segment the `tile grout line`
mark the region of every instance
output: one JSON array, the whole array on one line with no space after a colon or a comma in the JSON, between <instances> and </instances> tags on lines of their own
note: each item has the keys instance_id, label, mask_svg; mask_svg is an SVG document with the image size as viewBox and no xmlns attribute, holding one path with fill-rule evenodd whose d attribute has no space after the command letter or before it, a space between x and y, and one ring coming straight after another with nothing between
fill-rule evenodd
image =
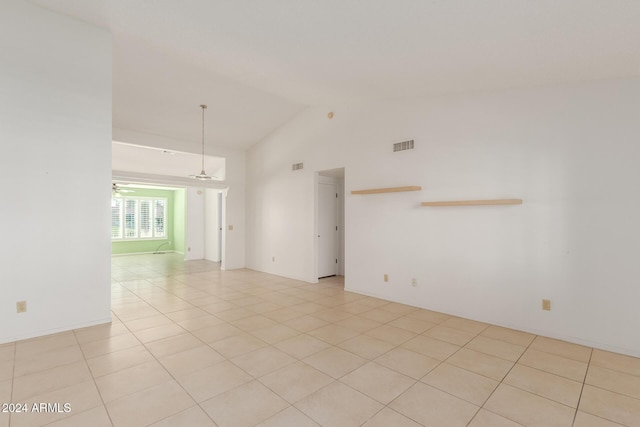
<instances>
[{"instance_id":1,"label":"tile grout line","mask_svg":"<svg viewBox=\"0 0 640 427\"><path fill-rule=\"evenodd\" d=\"M442 360L437 359L409 349L402 347L406 350L417 354L422 356L431 358L439 361L439 363L432 368L424 375L419 379L415 379L414 377L410 377L403 373L398 371L395 369L381 365L382 366L395 372L401 375L411 378L414 382L407 390L412 387L419 383L432 387L432 386L421 382L423 378L443 364L447 359L455 354L465 346L458 346L459 348L446 359ZM439 322L428 322L430 323L434 323L434 326L430 327L420 333L417 333L412 337L396 345L387 351L378 356L374 359L366 359L369 361L366 363L376 363L375 360L380 357L391 352L396 349L401 348L403 344L416 338L419 336L424 336L424 333L431 329L441 325L448 320L457 316L451 316L447 315L447 318ZM363 424L370 420L383 410L387 408L395 412L398 412L389 406L403 394L402 392L401 394L397 396L388 403L384 404L373 399L375 401L382 404L383 406L380 410L375 413L367 420ZM371 329L372 330L378 328L382 326L395 326L389 324L402 317L406 317L409 315L406 313L397 318L384 322L380 325L376 327ZM340 379L335 379L335 380L357 392L362 394L370 398L369 396L359 391L354 389L347 384L343 383ZM433 387L436 389L451 396L462 400L467 402L469 402L446 391ZM427 337L446 344L457 345L446 341L441 340L437 338L427 336ZM362 357L345 349L343 349L337 345L332 345L332 346L348 352L357 356ZM422 425L422 424L405 414L399 414L417 423ZM487 325L487 326L475 335L474 338L478 336L491 325ZM370 309L362 313L376 309L384 309L380 306ZM459 331L464 332L468 332L461 329L455 328L451 328ZM339 378L341 378L358 369L357 368ZM403 328L397 327L398 329L402 329L410 332L414 332ZM363 335L368 336L365 331L364 333L359 333L359 335ZM347 339L340 343L347 341L352 338ZM473 338L466 342L470 342ZM419 318L414 320L420 320ZM335 322L329 324L335 324ZM469 403L474 404L470 402Z\"/></svg>"},{"instance_id":2,"label":"tile grout line","mask_svg":"<svg viewBox=\"0 0 640 427\"><path fill-rule=\"evenodd\" d=\"M18 344L23 342L36 341L42 338L48 339L53 335L65 334L72 335L75 337L74 330L70 330L66 331L56 332L55 333L43 336L29 338L22 340L12 342L14 345L14 353L12 377L11 397L10 398L13 404L15 388L14 386L16 378L20 378L32 375L37 375L57 367L65 366L80 362L80 360L70 362L66 361L52 367L38 370L36 371L25 373L16 377L17 353ZM45 390L33 395L30 394L25 397L22 404L26 403L27 399L32 399L40 396L40 394L54 392L61 389L53 389L51 390ZM56 350L64 349L73 347L75 345L67 345L57 348ZM10 412L10 422L11 420L11 414L14 412ZM76 345L78 345L77 340ZM67 386L62 388L69 387Z\"/></svg>"},{"instance_id":3,"label":"tile grout line","mask_svg":"<svg viewBox=\"0 0 640 427\"><path fill-rule=\"evenodd\" d=\"M13 342L13 358L12 363L13 361L12 372L11 385L10 402L8 403L13 403L14 399L14 390L15 378L15 374L17 355L17 342ZM9 427L11 426L12 422L12 412L9 412Z\"/></svg>"},{"instance_id":4,"label":"tile grout line","mask_svg":"<svg viewBox=\"0 0 640 427\"><path fill-rule=\"evenodd\" d=\"M278 394L275 390L272 390L269 386L265 384L258 378L254 377L251 374L247 373L254 378L254 380L258 382L265 387L275 394L285 402L289 405L277 413L282 412L286 410L291 407L299 411L306 417L314 421L316 421L307 414L303 412L295 406L295 403L291 403ZM306 332L297 331L301 333L295 336L305 335L319 340L331 346L326 349L334 347L340 350L353 354L358 357L362 357L347 350L341 348L336 345L341 343L334 344L330 343L312 335L309 335L308 332L330 325L336 324L336 322L329 322L327 325L321 326ZM352 388L346 384L342 383L338 378L334 378L330 376L329 377L333 379L330 383L313 392L315 393L327 387L332 384L337 382L350 388L356 392L364 396L368 397L361 392ZM327 374L310 365L303 361L303 359L299 359L295 358L297 360L286 366L290 366L298 362L303 363L313 369L326 375ZM320 310L318 311L333 310L338 310L335 308L345 304L339 304L332 306L324 306L324 310ZM325 298L323 297L319 297L312 300L304 300L306 301L299 304L303 304L305 303L314 301L318 299ZM313 314L300 313L300 317L307 315L314 317ZM267 343L270 346L280 351L275 345ZM286 296L289 296L289 294L277 291L275 291ZM230 390L236 389L244 385L244 383ZM366 358L362 358L368 360L367 364L374 361ZM354 371L358 369L358 368L345 374L343 377ZM358 333L356 336L364 334L357 331L353 331ZM384 409L388 405L384 405L380 410ZM352 338L347 339L340 342L347 341ZM278 324L282 324L282 322L277 322ZM349 317L353 317L356 315L352 315ZM386 325L384 323L379 326ZM312 355L307 355L308 358ZM324 320L325 319L320 319L315 317L320 320ZM224 321L228 324L230 322ZM322 349L318 352L323 351ZM374 416L378 413L376 412ZM398 347L399 345L395 347L394 348ZM301 399L300 400L304 399L304 397ZM281 369L285 367L279 368ZM274 416L278 414L274 414ZM241 369L243 368L238 367ZM275 311L277 310L272 310Z\"/></svg>"},{"instance_id":5,"label":"tile grout line","mask_svg":"<svg viewBox=\"0 0 640 427\"><path fill-rule=\"evenodd\" d=\"M186 390L182 386L179 381L175 378L171 372L167 371L162 364L158 358L147 348L146 344L141 342L141 343L149 352L170 376L175 380L177 384L179 384L182 389L193 399L197 406L199 406L206 415L210 418L211 418L207 412L201 406L199 402L192 397L190 393ZM239 385L228 390L213 397L215 397L219 395L236 389L243 386L248 383L252 381L256 381L264 386L273 392L274 391L270 389L259 380L260 379L247 372L228 358L223 355L221 356L227 361L233 363L236 367L244 372L249 376L253 379L252 380L245 383ZM201 342L206 346L213 349L215 352L216 350L209 345L209 344L198 337L194 335L193 335L191 331L185 331L189 334L193 336ZM262 341L268 346L266 347L272 347L276 349L278 348L266 341ZM293 405L288 402L276 393L274 392L277 395L284 401L290 405L288 407L283 409L284 410ZM144 298L136 294L136 298L137 297L147 303L148 303ZM230 322L223 319L220 319L226 324L231 324ZM243 330L244 333L248 333L253 336L257 339L261 339L258 337L256 337L252 334ZM249 317L255 315L261 315L257 313L254 313L246 317ZM171 321L177 324L173 319L169 318ZM123 325L128 329L129 329L127 325L123 323ZM160 313L164 315L165 315L167 318L166 313L162 312ZM292 362L292 364L295 363L301 360L296 360L296 362ZM209 314L215 317L216 316L210 313ZM171 416L163 418L164 419L171 417L172 415ZM200 308L195 306L192 308ZM214 423L215 424L215 420L212 420ZM186 286L190 286L187 283ZM170 339L172 337L170 337L166 339ZM242 353L245 354L249 354L247 353ZM302 334L297 334L299 335L303 334L301 333ZM241 292L243 291L238 291ZM161 340L156 340L159 341ZM210 399L205 399L208 400Z\"/></svg>"},{"instance_id":6,"label":"tile grout line","mask_svg":"<svg viewBox=\"0 0 640 427\"><path fill-rule=\"evenodd\" d=\"M538 336L539 335L535 335L533 339L530 342L525 348L525 349L511 367L504 375L495 388L489 395L485 400L478 410L474 416L467 425L476 417L480 410L484 409L488 411L494 413L485 408L486 403L488 402L495 392L500 386L500 385L505 384L504 381L526 352L531 346ZM496 414L504 418L519 424L521 424L516 421L510 419L500 414Z\"/></svg>"},{"instance_id":7,"label":"tile grout line","mask_svg":"<svg viewBox=\"0 0 640 427\"><path fill-rule=\"evenodd\" d=\"M400 413L396 411L392 408L390 406L393 402L400 398L405 392L416 385L416 384L421 383L422 378L423 378L443 364L445 360L440 360L430 357L439 361L439 363L431 369L420 378L416 380L414 377L410 377L392 368L387 367L383 365L380 365L384 367L414 380L414 383L409 387L402 393L401 393L389 402L387 404L383 404L383 406L380 410L376 412L368 419L363 422L361 426L367 422L372 419L386 408L399 414L417 423L417 424L424 425L406 414ZM449 317L440 322L420 333L418 333L413 337L404 341L375 358L376 359L384 355L389 353L394 350L400 348L404 344L409 341L419 336L421 336L427 331L439 325L440 325L452 317ZM422 356L429 357L427 356L409 349L404 348L405 350L410 351ZM390 322L397 320L397 318L382 324L384 325L389 325ZM450 393L437 389L454 397L460 398L452 395ZM351 388L349 385L344 383L338 379L339 382ZM376 363L374 359L370 359L369 362ZM458 352L462 346L452 354L452 355ZM408 315L404 315L399 317L405 317ZM365 394L358 391L358 390L353 389L360 393ZM429 323L434 323L433 321ZM445 342L444 340L440 342ZM349 374L345 374L345 377L347 375ZM418 320L420 319L415 319ZM375 329L377 328L372 328ZM399 328L402 329L404 328ZM412 332L414 331L409 331ZM365 334L360 334L363 335ZM450 344L452 343L447 343ZM349 350L344 350L347 351Z\"/></svg>"},{"instance_id":8,"label":"tile grout line","mask_svg":"<svg viewBox=\"0 0 640 427\"><path fill-rule=\"evenodd\" d=\"M542 395L532 391L521 388L520 387L504 383L505 385L510 386L529 394L551 401L572 409L578 409L566 404L553 399ZM577 380L561 375L556 374L545 370L541 368L523 364L520 366L522 366L551 375L556 376L562 379L578 383L579 385L581 381ZM578 360L570 358L553 353L548 352L543 350L539 350L533 349L534 350L549 355L558 357L572 361L584 363L588 366L589 362L582 362ZM536 338L548 338L543 336L535 335L535 337L522 354L514 364L509 370L505 376L500 382L501 385L504 379L518 362ZM631 396L629 396L596 386L592 386L592 387L629 397L634 398ZM474 350L486 355L492 356L507 361L512 362L509 360L505 359L479 351L480 350ZM460 368L469 372L476 373L465 368L460 367ZM588 347L592 352L595 349ZM583 386L584 386L584 381L582 381ZM477 375L485 376L481 374ZM585 374L586 377L586 371Z\"/></svg>"},{"instance_id":9,"label":"tile grout line","mask_svg":"<svg viewBox=\"0 0 640 427\"><path fill-rule=\"evenodd\" d=\"M343 305L344 304L339 304L334 306L328 307L325 308L327 309L335 309L341 305ZM477 336L481 334L481 332L477 334L475 335ZM388 321L387 324L391 322L392 321ZM398 345L394 348L396 348L400 345ZM327 343L330 344L331 346L331 343ZM391 351L392 349L388 350ZM333 322L334 324L336 323L334 322ZM418 334L416 335L421 335L419 334ZM441 361L440 364L442 363ZM400 317L402 317L401 315ZM333 346L335 346L334 344ZM418 382L417 380L416 382ZM515 366L515 363L514 364Z\"/></svg>"},{"instance_id":10,"label":"tile grout line","mask_svg":"<svg viewBox=\"0 0 640 427\"><path fill-rule=\"evenodd\" d=\"M574 425L576 419L580 401L583 393L584 388L587 384L586 383L586 377L588 376L588 372L591 364L591 359L594 349L593 347L589 359L587 371L585 372L585 376L582 389L579 397L578 404L574 418ZM636 400L640 400L636 397L621 393L615 391L600 387L595 385L589 384L591 387L611 393L615 394ZM613 423L620 424L615 421L589 412L588 412L590 415ZM624 372L613 370L616 372L624 373ZM603 369L608 369L607 367ZM632 375L631 373L627 375Z\"/></svg>"},{"instance_id":11,"label":"tile grout line","mask_svg":"<svg viewBox=\"0 0 640 427\"><path fill-rule=\"evenodd\" d=\"M489 328L489 325L475 335L474 337L469 340L463 345L459 346L459 348L445 359L440 362L440 364L433 369L428 373L423 376L423 378L425 377L431 372L436 369L452 357L463 349L466 348L465 346L487 329ZM483 402L483 405L476 405L471 402L466 401L465 399L461 399L460 397L452 395L452 394L438 388L435 389L437 389L448 394L464 401L472 404L479 407L478 408L470 419L467 425L472 422L482 408L484 404ZM463 368L458 367L458 368L475 374L479 375L481 375ZM485 403L489 398L493 392L486 398ZM499 383L497 387L496 385L496 390L499 385ZM451 328L457 330L459 330L455 328ZM456 366L457 368L456 364L451 366ZM462 332L466 332L468 331L464 331Z\"/></svg>"},{"instance_id":12,"label":"tile grout line","mask_svg":"<svg viewBox=\"0 0 640 427\"><path fill-rule=\"evenodd\" d=\"M439 363L432 369L428 372L421 378L416 382L422 383L422 378L423 379L436 369L445 363L449 359L466 347L465 346L474 339L479 336L487 329L492 325L488 325L477 333L463 345L458 346L459 348ZM438 390L451 396L478 407L478 409L470 419L467 425L474 419L482 408L483 407L460 397L452 394L447 391L441 389L430 385L425 383L424 384L434 388ZM461 368L455 365L451 365L477 375L480 375L486 378L490 378L485 376L463 368ZM433 337L429 337L430 338L442 342L449 344L458 345ZM433 327L428 329L429 330L441 325L449 319L445 319L445 320L437 324ZM451 328L462 332L473 333L461 329L451 327ZM449 318L456 317L458 316L452 316Z\"/></svg>"},{"instance_id":13,"label":"tile grout line","mask_svg":"<svg viewBox=\"0 0 640 427\"><path fill-rule=\"evenodd\" d=\"M298 411L311 420L315 423L315 420L307 414L296 407L295 403L291 403L284 398L283 396L279 395L276 391L271 389L268 385L264 384L260 379L245 371L229 359L226 360L230 362L253 378L253 382L254 380L269 390L285 402L288 406L279 411L275 414L268 418L270 418L290 408L293 408ZM279 368L280 369L287 367L299 362L304 364L315 370L324 374L324 372L320 371L316 368L312 366L307 364L301 359L294 357L295 361L283 367ZM296 329L296 332L301 332L295 336L305 335L319 340L333 347L337 347L337 346L320 339L312 336L307 333L311 331L303 332ZM330 376L329 376L333 380L328 384L313 392L315 393L319 391L338 381L338 380ZM239 388L243 386L249 382L236 386L231 389L217 395L213 397L215 397L228 392ZM283 351L279 349L273 344L264 342L269 346L279 351ZM277 290L275 292L279 294L286 296L292 296L288 294ZM306 315L310 315L311 314L302 313L302 311L298 317L302 317ZM308 302L312 302L313 300L305 300L305 302L300 302L301 305ZM313 330L336 323L335 322L331 323L328 323L328 325L325 325L318 328L313 329ZM326 310L333 309L333 307L324 306ZM252 315L262 315L265 313L255 313ZM273 320L279 324L283 324L283 322ZM225 323L230 324L230 322L223 319ZM248 332L242 331L248 333L254 337L256 336ZM291 357L292 356L285 352L283 352ZM281 309L271 310L276 311ZM322 298L315 298L314 300ZM259 336L255 338L260 339ZM278 370L277 368L273 373ZM268 318L272 321L273 319ZM286 306L282 308L287 308ZM319 311L324 311L323 309ZM308 355L307 357L312 356ZM300 400L304 399L304 397L301 399ZM263 420L263 422L265 421L267 420ZM242 319L237 319L240 320ZM324 319L319 319L322 320ZM319 350L322 351L324 350ZM244 353L247 354L249 353ZM264 374L267 375L269 374Z\"/></svg>"},{"instance_id":14,"label":"tile grout line","mask_svg":"<svg viewBox=\"0 0 640 427\"><path fill-rule=\"evenodd\" d=\"M587 368L584 375L580 392L577 403L576 404L576 408L572 422L572 427L575 423L575 422L580 405L580 403L586 382L586 379L588 375L591 362L591 360L593 353L593 349L592 347L589 355L589 359L587 363Z\"/></svg>"},{"instance_id":15,"label":"tile grout line","mask_svg":"<svg viewBox=\"0 0 640 427\"><path fill-rule=\"evenodd\" d=\"M239 276L234 276L223 285L219 283L213 274L211 274L211 270L208 270L204 268L192 271L186 268L182 271L177 270L168 274L158 276L155 280L159 280L164 277L170 278L174 276L181 277L184 283L181 282L185 289L199 290L227 302L235 301L237 299L241 299L246 297L240 295L261 297L248 291L250 290L260 288L266 288L277 287L280 282L273 280L259 280L251 276L247 276L243 275ZM195 338L198 342L203 343L203 345L216 351L211 345L192 333L192 331L188 330L179 324L168 315L173 312L166 312L167 307L165 307L161 310L157 308L145 299L142 295L150 292L147 288L152 290L158 288L158 294L152 292L148 297L154 300L158 297L162 295L172 298L174 297L180 300L184 301L192 307L202 310L201 306L196 306L191 302L178 295L180 292L176 287L174 290L175 294L167 289L155 284L150 280L142 279L135 279L138 280L145 280L150 283L144 283L140 282L143 287L135 288L135 292L123 285L119 284L120 288L127 293L124 296L126 300L127 294L135 298L137 302L144 302L154 309L158 315L162 315L170 321L167 325L175 324L185 331L185 336L188 335ZM433 328L446 322L449 318L453 318L458 316L447 315L447 319L443 320L440 323L430 322L435 324L426 330L419 333L417 332L402 328L399 328L414 333L413 337L407 339L398 344L383 340L381 340L393 345L390 349L378 356L372 359L368 357L363 357L339 346L341 344L359 336L364 337L368 337L367 333L377 328L384 326L391 326L398 327L390 324L401 318L408 318L410 312L406 312L402 313L389 311L389 312L400 316L382 323L374 328L361 332L354 330L353 331L357 333L354 337L350 337L335 344L329 343L312 335L307 334L312 331L303 332L296 329L299 332L297 336L306 335L324 342L330 346L327 348L334 348L361 357L365 360L363 366L369 363L377 363L376 359L395 350L400 348L409 341L419 336L426 336L437 341L440 341L444 343L454 344L434 337L430 337L424 334ZM309 303L326 298L325 303L329 303L331 298L342 299L338 293L334 293L332 292L338 288L327 288L325 293L318 293L305 285L297 285L297 287L295 282L290 288L279 288L272 291L271 292L284 297L290 297L299 299L305 301L294 302L294 305L286 305L284 308L290 307L298 304L304 304ZM391 411L398 413L407 418L412 419L411 417L395 410L389 406L407 390L419 383L425 384L449 395L468 402L467 400L444 391L438 388L425 383L423 383L423 379L436 369L441 366L468 344L483 334L490 327L495 325L487 325L484 329L475 334L475 336L462 345L450 355L442 360L438 360L438 363L424 375L419 380L409 376L413 382L405 391L401 393L388 403L384 404L376 399L371 397L372 400L382 404L381 408L369 417L369 419L364 421L364 423L371 419L376 417L379 413L387 408ZM144 343L139 339L135 335L130 329L126 322L121 322L121 325L136 338L136 340L151 356L162 368L181 388L187 395L191 396L182 385L177 381L175 376L164 367L157 356L150 351L148 345L150 345L165 340L169 340L178 336L182 335L182 331L177 335L159 339ZM503 376L501 380L497 382L496 388L493 390L479 407L469 422L470 423L477 417L481 409L483 409L491 397L501 385L506 384L505 380L527 351L532 348L533 344L539 336L535 334L533 338L528 344L515 362L505 359L512 363L511 367L508 370ZM350 315L350 318L357 318L368 319L360 316L364 313L378 309L385 311L384 309L380 309L380 306L373 307L357 314L351 313L343 310L346 305L356 303L360 300L358 299L351 300L328 306L321 304L324 308L319 311L328 311L333 310L343 312ZM278 414L292 407L297 410L294 404L289 402L260 381L260 379L247 372L239 366L232 362L230 358L224 357L224 361L228 361L232 363L239 369L248 374L253 380L262 385L286 402L288 405L276 413ZM586 379L588 375L590 366L592 362L592 357L595 349L591 348L589 359L583 379L579 397L575 410L573 420L573 425L576 422L578 410L586 383ZM350 371L338 378L332 378L331 382L325 386L320 388L318 391L323 389L328 386L337 382L362 395L369 397L369 395L350 386L342 381L344 377L361 368L359 367ZM11 386L11 396L15 395L15 375L17 363L17 345L14 343L13 355L14 354L12 379ZM232 292L233 286L229 286L229 282L233 285L238 284L240 285L236 291L237 295L234 293L230 300L218 296L224 293L223 289L227 288L228 292ZM302 297L300 293L293 293L294 290L300 290L300 292L313 292L318 297L310 300ZM205 290L204 284L210 284L215 287L216 294L211 294ZM106 409L106 405L100 391L97 387L96 379L91 372L94 384L100 396L102 402L102 406ZM553 399L545 397L539 394L516 387L517 389L522 390L535 396L537 396L559 403ZM234 387L224 392L216 394L217 396L239 388L252 381L251 380L247 382ZM238 320L253 316L261 316L271 311L266 312L254 313L240 318ZM159 422L165 420L189 409L189 408L182 410L175 414L170 415L154 422ZM191 399L195 402L195 406L189 406L194 409L197 405L210 418L210 416L194 398ZM80 335L73 329L76 345L79 345L79 337ZM88 359L82 347L80 346L86 366L88 366ZM252 333L254 331L248 332L243 329L242 332L248 334L261 341L264 341ZM268 347L280 350L276 345L277 343L272 344L265 341L265 342ZM425 357L430 357L425 354L409 349L405 349L409 351ZM337 321L332 321L327 324L330 325L336 325L353 330L345 326L339 325ZM250 311L251 304L240 306L238 308L245 308ZM302 312L299 317L308 316L313 316L313 314ZM223 324L234 325L230 322L236 322L222 319ZM493 355L479 350L474 350L484 354L494 357L498 357ZM295 361L292 364L300 362L306 363L294 356ZM463 368L458 367L459 369L473 373L477 375L481 375ZM408 376L392 368L387 368L402 375ZM216 317L213 313L203 310L208 315ZM276 324L280 325L284 325L282 321L275 320ZM132 287L134 287L134 279L124 282L130 282ZM112 425L114 424L108 411L106 411ZM302 412L306 418L312 419L306 413ZM188 310L191 308L183 308L174 311ZM268 300L263 298L264 300L275 304L274 300ZM112 313L115 319L119 319L116 313ZM242 354L248 354L258 350L253 350ZM387 301L383 306L389 303L395 303L392 301ZM263 422L277 414L274 414L261 422ZM453 328L459 331L464 331L464 329ZM135 273L140 277L143 273ZM316 370L318 369L312 366L306 365ZM162 302L162 296L157 300ZM132 270L142 271L140 268ZM185 283L191 281L193 285ZM285 367L282 367L273 371L274 372ZM293 292L285 292L285 290L290 290ZM285 353L292 357L292 355L286 352ZM494 412L484 409L493 414ZM541 369L542 373L547 371ZM173 306L167 309L172 310ZM313 330L325 327L322 326ZM502 342L509 342L507 341L498 340ZM190 301L195 301L192 297ZM393 330L389 331L393 335ZM272 311L276 311L279 309L271 310ZM328 318L328 314L324 317ZM188 351L188 349L180 351ZM548 353L552 355L556 353ZM130 322L137 319L132 319ZM421 320L417 318L414 320ZM177 278L176 281L180 282ZM533 369L540 369L538 368L532 368ZM609 391L608 389L602 389ZM306 396L312 395L312 393ZM205 399L206 401L210 399Z\"/></svg>"},{"instance_id":16,"label":"tile grout line","mask_svg":"<svg viewBox=\"0 0 640 427\"><path fill-rule=\"evenodd\" d=\"M325 310L340 309L337 307L350 303L348 302L347 302L343 304L338 304L329 306L325 306ZM293 294L286 292L281 292L277 291L278 293L288 295L295 296L297 295ZM389 320L391 321L386 322L386 324L390 324L393 320ZM476 337L480 335L482 333L481 332L477 334L476 333ZM330 343L327 344L337 347L337 345L334 345ZM394 348L398 348L401 344L400 345L396 345ZM424 330L422 333L416 334L419 335L424 334ZM308 315L308 313L303 313L303 315ZM332 324L336 324L338 322L332 322ZM364 335L364 333L359 333L360 335ZM392 347L392 349L388 350L390 351L394 350L393 349ZM514 364L514 365L517 364L517 360ZM442 360L439 365L443 363ZM312 300L309 301L315 301L316 299ZM377 307L375 307L370 308L373 309ZM263 313L259 313L257 314L261 314ZM352 314L354 313L350 313L348 314ZM331 295L326 295L329 296ZM438 338L433 338L436 339ZM347 351L349 350L344 350ZM417 380L416 383L418 382Z\"/></svg>"},{"instance_id":17,"label":"tile grout line","mask_svg":"<svg viewBox=\"0 0 640 427\"><path fill-rule=\"evenodd\" d=\"M88 361L76 334L76 330L73 330L73 334L77 344L83 356L84 361L91 376L91 378L102 403L102 405L112 426L114 426L113 420L106 406L106 404L99 388L97 385L96 380L89 366ZM92 409L94 408L89 408Z\"/></svg>"},{"instance_id":18,"label":"tile grout line","mask_svg":"<svg viewBox=\"0 0 640 427\"><path fill-rule=\"evenodd\" d=\"M192 399L195 404L193 407L197 406L216 426L218 424L211 417L208 412L204 410L201 405L183 386L173 374L166 369L166 368L153 352L147 347L147 343L141 341L136 337L140 342L140 343L150 355L162 368L183 391ZM194 337L204 345L210 348L209 344L204 341L198 337L192 334L192 332L185 329L180 325L177 324L173 319L169 318L172 322L184 330L190 335ZM160 422L185 411L190 408L188 408L168 416L154 422ZM133 335L135 335L126 324L127 323L122 322L123 326ZM147 390L156 386L152 386L139 391L142 391ZM146 302L144 299L136 294L136 298L137 297ZM162 341L163 339L152 341L153 342ZM160 313L168 318L165 313ZM138 391L126 396L129 396L138 392ZM169 339L174 337L163 338L165 339ZM226 356L224 360L228 360ZM164 277L170 277L169 275ZM151 284L152 286L156 285ZM214 351L216 350L212 348ZM223 355L220 356L224 357Z\"/></svg>"},{"instance_id":19,"label":"tile grout line","mask_svg":"<svg viewBox=\"0 0 640 427\"><path fill-rule=\"evenodd\" d=\"M397 396L389 402L387 404L383 404L375 399L365 394L360 391L355 389L348 384L347 384L339 380L360 368L359 367L347 373L338 379L334 380L369 398L376 402L381 404L383 406L379 410L374 413L366 420L362 424L361 422L360 427L376 416L386 408L387 408L393 411L394 410L388 406L401 396L404 392L404 391ZM376 363L375 360L380 357L400 347L405 343L422 334L416 334L416 335L396 345L387 351L376 357L377 358L371 359L365 358L335 345L333 346L348 352L369 361L360 367L364 366L368 363ZM382 366L393 371L412 379L415 382L410 386L405 391L416 385L421 380L409 376L402 373L394 369L381 365ZM387 326L392 322L399 318L407 315L403 315L395 319L389 321L368 331L369 332L382 326ZM356 337L363 335L367 336L366 333L367 332L358 334ZM400 414L409 419L411 418L404 414ZM353 337L339 343L345 342L355 337ZM411 419L415 422L422 425L423 424L416 422L418 421ZM432 369L432 370L441 364L441 363ZM378 309L378 307L371 309ZM410 352L411 350L406 349ZM354 316L359 316L358 314ZM402 327L398 329L403 329ZM413 332L412 330L408 332ZM384 341L383 339L379 341ZM388 344L393 344L392 342ZM366 312L371 310L367 310ZM376 337L371 337L374 338Z\"/></svg>"}]
</instances>

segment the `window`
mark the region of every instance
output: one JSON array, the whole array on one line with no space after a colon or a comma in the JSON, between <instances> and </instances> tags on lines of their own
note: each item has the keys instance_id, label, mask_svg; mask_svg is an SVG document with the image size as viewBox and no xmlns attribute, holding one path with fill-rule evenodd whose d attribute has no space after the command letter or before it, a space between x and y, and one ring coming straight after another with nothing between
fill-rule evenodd
<instances>
[{"instance_id":1,"label":"window","mask_svg":"<svg viewBox=\"0 0 640 427\"><path fill-rule=\"evenodd\" d=\"M122 197L112 197L112 240L133 240L156 239L167 237L166 212L167 199Z\"/></svg>"},{"instance_id":2,"label":"window","mask_svg":"<svg viewBox=\"0 0 640 427\"><path fill-rule=\"evenodd\" d=\"M154 200L155 210L154 208L155 228L154 232L156 237L165 237L165 231L166 227L165 222L165 212L166 200Z\"/></svg>"},{"instance_id":3,"label":"window","mask_svg":"<svg viewBox=\"0 0 640 427\"><path fill-rule=\"evenodd\" d=\"M138 201L129 199L124 201L125 238L138 238L137 228L138 218L137 209Z\"/></svg>"},{"instance_id":4,"label":"window","mask_svg":"<svg viewBox=\"0 0 640 427\"><path fill-rule=\"evenodd\" d=\"M140 238L152 238L153 236L152 224L151 201L149 200L139 200L139 210L140 232Z\"/></svg>"},{"instance_id":5,"label":"window","mask_svg":"<svg viewBox=\"0 0 640 427\"><path fill-rule=\"evenodd\" d=\"M118 239L122 238L122 226L121 222L122 212L122 199L118 198L112 198L112 239Z\"/></svg>"}]
</instances>

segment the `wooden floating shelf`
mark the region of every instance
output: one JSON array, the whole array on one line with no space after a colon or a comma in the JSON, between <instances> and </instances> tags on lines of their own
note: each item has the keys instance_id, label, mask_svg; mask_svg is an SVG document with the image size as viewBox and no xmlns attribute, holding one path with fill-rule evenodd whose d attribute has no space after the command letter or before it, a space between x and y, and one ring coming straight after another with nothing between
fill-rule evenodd
<instances>
[{"instance_id":1,"label":"wooden floating shelf","mask_svg":"<svg viewBox=\"0 0 640 427\"><path fill-rule=\"evenodd\" d=\"M401 192L414 191L418 191L422 190L422 186L405 186L403 187L381 188L374 189L360 190L351 191L351 194L373 194L386 193Z\"/></svg>"},{"instance_id":2,"label":"wooden floating shelf","mask_svg":"<svg viewBox=\"0 0 640 427\"><path fill-rule=\"evenodd\" d=\"M467 206L490 205L519 205L523 203L523 199L490 199L486 200L474 200L452 201L445 201L423 202L420 204L423 206L441 207L448 206Z\"/></svg>"}]
</instances>

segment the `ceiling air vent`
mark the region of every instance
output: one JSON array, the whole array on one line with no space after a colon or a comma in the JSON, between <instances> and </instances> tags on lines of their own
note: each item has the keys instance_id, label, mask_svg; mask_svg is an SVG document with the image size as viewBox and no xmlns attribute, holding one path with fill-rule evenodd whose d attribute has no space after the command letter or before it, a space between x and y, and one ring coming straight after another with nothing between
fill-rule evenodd
<instances>
[{"instance_id":1,"label":"ceiling air vent","mask_svg":"<svg viewBox=\"0 0 640 427\"><path fill-rule=\"evenodd\" d=\"M298 170L303 169L303 163L295 163L297 164L292 164L292 170L294 171Z\"/></svg>"},{"instance_id":2,"label":"ceiling air vent","mask_svg":"<svg viewBox=\"0 0 640 427\"><path fill-rule=\"evenodd\" d=\"M393 144L393 152L403 151L413 149L414 147L414 140L409 140L400 142Z\"/></svg>"}]
</instances>

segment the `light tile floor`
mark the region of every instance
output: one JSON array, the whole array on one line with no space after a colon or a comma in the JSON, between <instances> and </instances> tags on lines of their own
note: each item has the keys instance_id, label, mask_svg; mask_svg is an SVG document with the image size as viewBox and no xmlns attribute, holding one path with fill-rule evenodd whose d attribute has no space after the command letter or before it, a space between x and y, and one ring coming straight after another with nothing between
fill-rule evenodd
<instances>
[{"instance_id":1,"label":"light tile floor","mask_svg":"<svg viewBox=\"0 0 640 427\"><path fill-rule=\"evenodd\" d=\"M339 278L324 280L315 285L248 270L219 272L218 264L205 261L184 262L175 254L113 257L112 277L113 323L12 343L0 345L0 402L20 404L60 403L60 412L0 413L0 426L291 426L493 426L640 426L640 359L629 357L347 292ZM63 403L71 404L71 412L64 412Z\"/></svg>"}]
</instances>

